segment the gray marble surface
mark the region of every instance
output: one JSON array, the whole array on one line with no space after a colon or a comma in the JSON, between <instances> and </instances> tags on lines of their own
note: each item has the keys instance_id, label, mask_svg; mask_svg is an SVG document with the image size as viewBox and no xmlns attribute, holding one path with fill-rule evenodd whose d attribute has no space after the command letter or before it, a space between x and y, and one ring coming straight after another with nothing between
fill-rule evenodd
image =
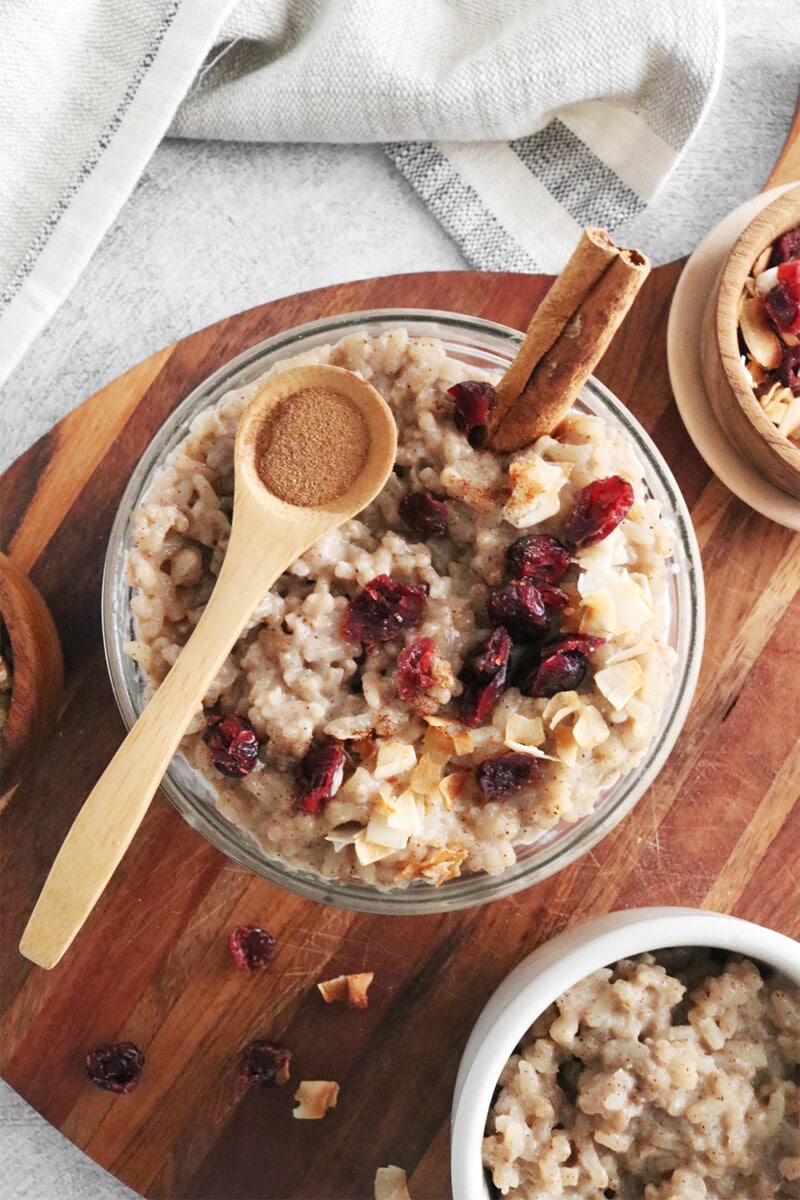
<instances>
[{"instance_id":1,"label":"gray marble surface","mask_svg":"<svg viewBox=\"0 0 800 1200\"><path fill-rule=\"evenodd\" d=\"M402 272L466 267L459 252L377 147L276 145L268 146L169 142L162 145L72 293L7 382L2 393L3 436L0 445L0 469L4 468L65 414L115 376L169 342L226 315L284 295L345 280ZM722 82L711 111L684 158L649 208L616 235L646 251L657 264L688 253L725 214L761 190L789 130L800 84L800 3L796 0L725 0L728 28ZM11 1200L117 1200L135 1196L53 1130L5 1084L0 1084L0 1195Z\"/></svg>"}]
</instances>

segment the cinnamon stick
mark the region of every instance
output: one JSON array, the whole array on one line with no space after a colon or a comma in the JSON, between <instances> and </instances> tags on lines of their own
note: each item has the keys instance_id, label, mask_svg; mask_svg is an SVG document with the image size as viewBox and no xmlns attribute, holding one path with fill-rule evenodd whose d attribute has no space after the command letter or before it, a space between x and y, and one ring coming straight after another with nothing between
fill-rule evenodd
<instances>
[{"instance_id":1,"label":"cinnamon stick","mask_svg":"<svg viewBox=\"0 0 800 1200\"><path fill-rule=\"evenodd\" d=\"M497 398L489 425L489 443L497 451L517 450L554 429L572 407L580 389L607 348L650 270L648 259L636 250L618 248L604 230L586 229L572 257L532 319L522 347L498 385Z\"/></svg>"}]
</instances>

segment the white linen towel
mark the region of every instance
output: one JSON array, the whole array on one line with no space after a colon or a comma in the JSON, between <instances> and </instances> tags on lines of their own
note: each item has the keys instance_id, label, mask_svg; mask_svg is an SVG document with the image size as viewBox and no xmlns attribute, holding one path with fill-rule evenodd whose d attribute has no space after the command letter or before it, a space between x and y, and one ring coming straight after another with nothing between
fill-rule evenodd
<instances>
[{"instance_id":1,"label":"white linen towel","mask_svg":"<svg viewBox=\"0 0 800 1200\"><path fill-rule=\"evenodd\" d=\"M680 157L712 98L720 72L723 36L722 0L339 0L28 0L5 0L0 52L0 383L67 294L165 133L183 137L281 141L378 142L478 269L559 271L585 223L613 228L642 209Z\"/></svg>"}]
</instances>

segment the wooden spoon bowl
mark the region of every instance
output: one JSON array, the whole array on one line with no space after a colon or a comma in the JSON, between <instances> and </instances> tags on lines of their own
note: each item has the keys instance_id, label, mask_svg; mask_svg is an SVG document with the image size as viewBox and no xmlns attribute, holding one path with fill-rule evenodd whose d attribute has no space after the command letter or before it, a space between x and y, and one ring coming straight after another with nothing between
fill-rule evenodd
<instances>
[{"instance_id":1,"label":"wooden spoon bowl","mask_svg":"<svg viewBox=\"0 0 800 1200\"><path fill-rule=\"evenodd\" d=\"M0 554L0 617L7 636L13 676L10 708L0 734L0 809L4 807L21 778L26 767L52 729L58 713L63 683L63 661L58 635L50 612L40 593L18 566L8 556Z\"/></svg>"},{"instance_id":2,"label":"wooden spoon bowl","mask_svg":"<svg viewBox=\"0 0 800 1200\"><path fill-rule=\"evenodd\" d=\"M704 380L714 412L725 434L742 455L768 480L787 493L800 499L800 447L778 431L757 400L751 379L743 364L738 338L739 308L745 282L758 256L780 235L800 222L800 186L780 196L762 211L740 236L724 265L706 306L701 339L701 356Z\"/></svg>"}]
</instances>

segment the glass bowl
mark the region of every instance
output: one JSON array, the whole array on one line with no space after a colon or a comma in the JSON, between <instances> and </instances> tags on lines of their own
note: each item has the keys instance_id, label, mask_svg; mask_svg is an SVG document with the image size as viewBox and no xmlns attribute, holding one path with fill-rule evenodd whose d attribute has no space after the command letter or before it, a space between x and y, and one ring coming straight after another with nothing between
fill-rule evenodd
<instances>
[{"instance_id":1,"label":"glass bowl","mask_svg":"<svg viewBox=\"0 0 800 1200\"><path fill-rule=\"evenodd\" d=\"M211 785L178 754L161 783L163 791L190 825L236 862L277 885L308 898L357 911L404 914L450 911L500 898L545 879L589 850L628 814L658 774L680 732L694 692L702 654L704 623L704 598L700 557L688 511L670 470L652 441L623 405L600 383L590 378L576 407L596 414L628 435L644 467L646 483L675 534L674 560L669 575L669 641L677 653L672 688L661 715L660 729L638 766L601 795L593 812L574 825L553 829L534 844L518 848L518 860L500 875L472 874L448 880L437 888L417 880L405 888L382 889L359 881L329 879L268 857L244 832L216 811ZM440 337L449 355L486 372L502 372L519 349L522 333L485 320L445 312L391 309L347 314L309 323L271 337L222 366L178 406L154 438L138 464L121 499L110 537L103 579L102 619L106 657L114 694L126 726L130 728L145 705L145 676L124 652L124 644L133 637L130 590L124 579L125 558L130 547L130 517L155 473L184 436L197 412L216 403L225 393L250 383L277 362L360 331L375 335L402 326L413 336Z\"/></svg>"}]
</instances>

